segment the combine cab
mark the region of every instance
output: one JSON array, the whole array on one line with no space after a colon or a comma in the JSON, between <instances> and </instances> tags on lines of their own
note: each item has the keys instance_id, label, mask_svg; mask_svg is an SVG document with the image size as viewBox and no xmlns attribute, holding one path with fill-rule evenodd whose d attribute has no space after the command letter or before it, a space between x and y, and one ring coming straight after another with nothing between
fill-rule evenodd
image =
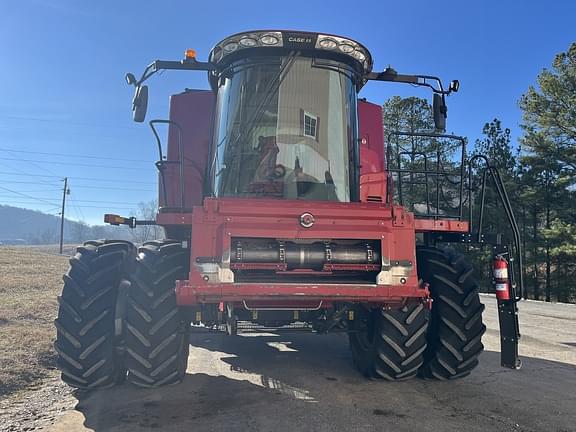
<instances>
[{"instance_id":1,"label":"combine cab","mask_svg":"<svg viewBox=\"0 0 576 432\"><path fill-rule=\"evenodd\" d=\"M477 284L465 257L444 246L448 243L492 245L502 338L502 365L519 368L517 304L522 292L519 232L498 172L481 156L466 160L464 138L444 134L447 95L459 89L456 80L446 90L438 78L422 75L401 75L390 68L373 73L371 55L365 47L349 38L308 32L256 31L233 35L214 46L208 62L198 62L190 49L183 61L154 61L139 78L127 73L127 83L136 87L133 108L135 122L145 120L148 90L144 82L160 70L206 71L211 90L187 90L170 98L170 119L149 121L158 144L159 210L154 222L106 214L106 222L116 225L158 224L165 229L166 239L146 243L137 249L131 243L110 240L88 242L79 248L66 275L56 324L58 361L64 381L78 388L99 388L127 380L147 388L177 382L185 375L188 359L188 332L192 324L223 330L232 335L247 328L301 329L316 333L348 332L354 363L363 375L394 381L417 376L447 380L466 376L477 366L485 329ZM412 133L383 131L381 106L357 98L359 90L370 81L396 82L428 87L433 91L436 131ZM484 187L492 179L514 234L510 247L499 233L482 233ZM479 172L479 161L484 161L481 192L472 191L471 174ZM158 128L168 127L168 143L165 151Z\"/></svg>"}]
</instances>

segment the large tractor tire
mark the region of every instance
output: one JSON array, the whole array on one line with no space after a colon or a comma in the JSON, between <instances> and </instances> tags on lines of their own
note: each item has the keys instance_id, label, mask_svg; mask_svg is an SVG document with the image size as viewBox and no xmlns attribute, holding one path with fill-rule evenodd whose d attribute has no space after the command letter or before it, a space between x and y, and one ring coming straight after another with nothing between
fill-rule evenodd
<instances>
[{"instance_id":1,"label":"large tractor tire","mask_svg":"<svg viewBox=\"0 0 576 432\"><path fill-rule=\"evenodd\" d=\"M370 378L381 378L391 381L398 381L414 377L423 363L423 353L426 348L426 334L429 317L429 310L421 303L410 303L401 308L388 310L382 309L369 310L362 308L358 308L352 330L349 337L354 363L361 373Z\"/></svg>"},{"instance_id":2,"label":"large tractor tire","mask_svg":"<svg viewBox=\"0 0 576 432\"><path fill-rule=\"evenodd\" d=\"M473 269L465 260L463 256L450 249L442 250L430 247L417 247L417 263L419 279L424 283L428 283L433 301L430 322L427 336L428 347L424 354L424 364L419 373L425 378L435 378L441 380L461 378L468 375L478 365L478 357L484 349L481 340L486 328L482 321L482 313L485 307L480 302L478 287L473 275Z\"/></svg>"},{"instance_id":3,"label":"large tractor tire","mask_svg":"<svg viewBox=\"0 0 576 432\"><path fill-rule=\"evenodd\" d=\"M135 256L136 249L131 243L123 241L106 240L102 241L90 241L77 248L76 254L70 260L70 268L64 276L64 284L62 295L58 297L59 307L58 316L55 322L57 333L55 348L58 354L57 364L62 373L62 379L71 386L82 389L90 389L107 387L122 381L127 374L122 361L121 332L120 326L115 326L115 320L119 313L119 288L127 276L129 267Z\"/></svg>"},{"instance_id":4,"label":"large tractor tire","mask_svg":"<svg viewBox=\"0 0 576 432\"><path fill-rule=\"evenodd\" d=\"M145 243L140 249L130 280L131 284L127 299L125 339L126 347L126 364L128 371L128 380L141 387L154 387L178 383L184 376L186 371L189 347L189 337L190 319L176 303L175 284L176 280L187 279L189 271L189 252L181 247L181 243L168 240Z\"/></svg>"}]
</instances>

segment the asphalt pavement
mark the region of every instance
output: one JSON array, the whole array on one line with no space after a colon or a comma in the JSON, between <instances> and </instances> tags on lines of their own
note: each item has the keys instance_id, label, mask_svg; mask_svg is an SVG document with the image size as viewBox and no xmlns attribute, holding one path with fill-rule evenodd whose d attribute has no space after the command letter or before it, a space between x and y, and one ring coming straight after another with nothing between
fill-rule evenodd
<instances>
[{"instance_id":1,"label":"asphalt pavement","mask_svg":"<svg viewBox=\"0 0 576 432\"><path fill-rule=\"evenodd\" d=\"M484 317L488 330L483 340L486 348L480 359L480 365L469 377L451 382L426 381L418 379L395 383L365 379L354 370L346 336L340 334L326 335L258 332L229 337L219 333L196 329L192 334L188 373L182 384L159 389L138 389L129 384L89 393L77 393L78 402L75 408L64 414L50 430L55 432L92 431L271 431L277 432L310 431L435 431L534 431L561 432L576 431L576 305L549 304L527 301L520 304L520 323L523 336L520 348L523 364L519 371L500 368L498 324L494 297L482 296L487 306Z\"/></svg>"}]
</instances>

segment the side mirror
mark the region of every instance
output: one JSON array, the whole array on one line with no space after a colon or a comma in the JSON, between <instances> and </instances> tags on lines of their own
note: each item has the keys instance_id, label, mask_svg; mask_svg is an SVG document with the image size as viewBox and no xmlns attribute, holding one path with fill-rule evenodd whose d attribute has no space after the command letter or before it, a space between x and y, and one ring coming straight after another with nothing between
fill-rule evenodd
<instances>
[{"instance_id":1,"label":"side mirror","mask_svg":"<svg viewBox=\"0 0 576 432\"><path fill-rule=\"evenodd\" d=\"M137 81L135 77L132 73L128 73L125 75L125 79L128 85L135 85Z\"/></svg>"},{"instance_id":2,"label":"side mirror","mask_svg":"<svg viewBox=\"0 0 576 432\"><path fill-rule=\"evenodd\" d=\"M135 94L132 102L133 120L136 122L143 122L145 119L147 110L148 98L148 86L144 85L136 88Z\"/></svg>"},{"instance_id":3,"label":"side mirror","mask_svg":"<svg viewBox=\"0 0 576 432\"><path fill-rule=\"evenodd\" d=\"M459 84L460 85L458 80L452 80L450 83L449 88L449 92L458 92L459 88Z\"/></svg>"},{"instance_id":4,"label":"side mirror","mask_svg":"<svg viewBox=\"0 0 576 432\"><path fill-rule=\"evenodd\" d=\"M447 107L445 103L444 96L436 93L433 96L433 115L435 127L437 131L445 132L446 128Z\"/></svg>"}]
</instances>

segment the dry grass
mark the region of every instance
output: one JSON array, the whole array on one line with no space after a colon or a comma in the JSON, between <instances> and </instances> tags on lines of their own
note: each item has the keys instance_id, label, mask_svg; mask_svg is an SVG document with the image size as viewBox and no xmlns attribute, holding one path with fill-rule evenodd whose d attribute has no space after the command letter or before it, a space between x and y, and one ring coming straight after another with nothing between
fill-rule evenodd
<instances>
[{"instance_id":1,"label":"dry grass","mask_svg":"<svg viewBox=\"0 0 576 432\"><path fill-rule=\"evenodd\" d=\"M33 385L48 374L54 367L55 357L52 346L55 335L53 321L57 314L57 303L56 298L62 287L62 274L67 270L68 260L67 256L52 255L21 247L0 247L0 396L5 396L16 391Z\"/></svg>"}]
</instances>

